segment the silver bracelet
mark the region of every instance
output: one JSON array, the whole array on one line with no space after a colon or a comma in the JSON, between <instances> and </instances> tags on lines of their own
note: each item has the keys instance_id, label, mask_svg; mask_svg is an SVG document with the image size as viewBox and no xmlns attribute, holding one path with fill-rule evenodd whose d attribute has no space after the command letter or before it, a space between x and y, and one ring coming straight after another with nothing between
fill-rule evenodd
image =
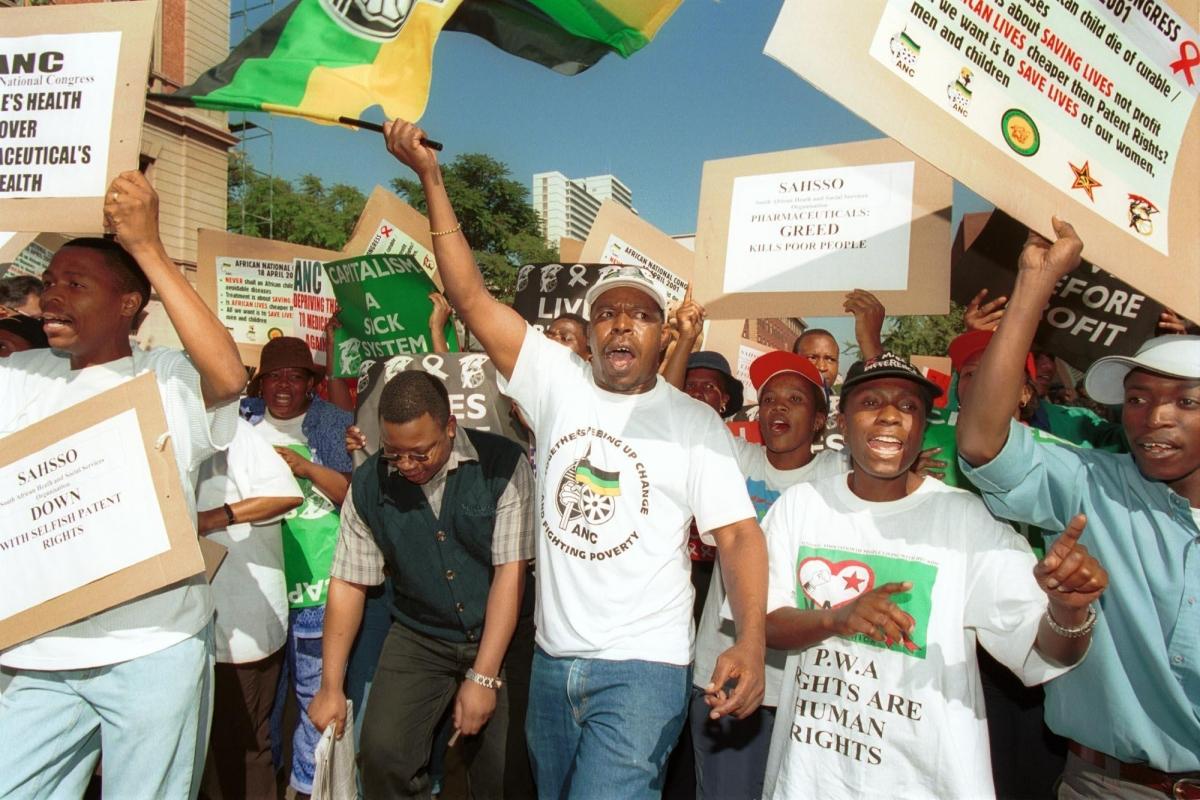
<instances>
[{"instance_id":1,"label":"silver bracelet","mask_svg":"<svg viewBox=\"0 0 1200 800\"><path fill-rule=\"evenodd\" d=\"M471 681L485 688L497 690L504 686L500 678L485 676L477 672L472 668L468 668L465 675L466 679Z\"/></svg>"},{"instance_id":2,"label":"silver bracelet","mask_svg":"<svg viewBox=\"0 0 1200 800\"><path fill-rule=\"evenodd\" d=\"M1052 631L1059 636L1070 639L1081 638L1090 634L1094 627L1097 619L1097 615L1094 606L1088 606L1088 614L1085 620L1080 626L1072 628L1063 627L1055 621L1048 608L1045 613L1046 620Z\"/></svg>"}]
</instances>

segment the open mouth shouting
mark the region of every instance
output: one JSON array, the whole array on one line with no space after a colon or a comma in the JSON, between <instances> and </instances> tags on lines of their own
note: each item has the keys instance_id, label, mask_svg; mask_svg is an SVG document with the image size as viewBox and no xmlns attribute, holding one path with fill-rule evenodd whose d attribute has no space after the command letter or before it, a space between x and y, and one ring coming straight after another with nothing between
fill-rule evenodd
<instances>
[{"instance_id":1,"label":"open mouth shouting","mask_svg":"<svg viewBox=\"0 0 1200 800\"><path fill-rule=\"evenodd\" d=\"M71 317L57 313L44 313L42 318L43 330L49 340L61 339L64 337L73 335L75 331L74 325L74 321Z\"/></svg>"},{"instance_id":2,"label":"open mouth shouting","mask_svg":"<svg viewBox=\"0 0 1200 800\"><path fill-rule=\"evenodd\" d=\"M878 456L886 458L891 458L900 454L904 448L904 441L900 438L896 436L888 434L878 434L868 438L867 443L870 450Z\"/></svg>"},{"instance_id":3,"label":"open mouth shouting","mask_svg":"<svg viewBox=\"0 0 1200 800\"><path fill-rule=\"evenodd\" d=\"M627 372L633 367L637 359L634 349L627 342L616 342L607 346L604 351L604 359L616 372Z\"/></svg>"},{"instance_id":4,"label":"open mouth shouting","mask_svg":"<svg viewBox=\"0 0 1200 800\"><path fill-rule=\"evenodd\" d=\"M767 419L767 428L769 432L780 437L791 430L792 426L790 422L784 414L770 414Z\"/></svg>"},{"instance_id":5,"label":"open mouth shouting","mask_svg":"<svg viewBox=\"0 0 1200 800\"><path fill-rule=\"evenodd\" d=\"M1160 460L1172 457L1179 452L1181 448L1177 444L1161 438L1143 437L1137 441L1135 446L1145 460Z\"/></svg>"}]
</instances>

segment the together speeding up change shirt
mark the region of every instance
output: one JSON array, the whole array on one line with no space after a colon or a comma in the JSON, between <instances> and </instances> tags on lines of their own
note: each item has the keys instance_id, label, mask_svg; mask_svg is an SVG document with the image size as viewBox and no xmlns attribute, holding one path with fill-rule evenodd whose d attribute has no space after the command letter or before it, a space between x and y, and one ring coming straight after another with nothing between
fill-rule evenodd
<instances>
[{"instance_id":1,"label":"together speeding up change shirt","mask_svg":"<svg viewBox=\"0 0 1200 800\"><path fill-rule=\"evenodd\" d=\"M732 436L713 410L659 379L649 392L628 395L609 392L595 385L591 367L567 349L529 328L510 381L501 381L501 389L521 405L536 436L539 513L537 533L537 644L551 656L653 661L685 666L692 661L692 591L687 543L692 516L702 533L756 516L733 451Z\"/></svg>"}]
</instances>

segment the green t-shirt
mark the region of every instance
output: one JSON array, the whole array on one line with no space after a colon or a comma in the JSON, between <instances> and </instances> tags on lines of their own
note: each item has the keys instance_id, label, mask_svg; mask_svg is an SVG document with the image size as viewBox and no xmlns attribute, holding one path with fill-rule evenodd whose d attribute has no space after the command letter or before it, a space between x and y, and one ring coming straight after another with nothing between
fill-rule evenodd
<instances>
[{"instance_id":1,"label":"green t-shirt","mask_svg":"<svg viewBox=\"0 0 1200 800\"><path fill-rule=\"evenodd\" d=\"M934 408L928 417L921 450L937 447L942 451L934 457L947 463L945 470L939 471L945 484L979 494L978 490L963 473L960 467L957 453L956 430L958 411ZM1043 530L1020 523L1013 523L1015 528L1027 539L1040 559L1044 553ZM1075 446L1073 443L1035 427L1028 426L1035 441L1048 445Z\"/></svg>"},{"instance_id":2,"label":"green t-shirt","mask_svg":"<svg viewBox=\"0 0 1200 800\"><path fill-rule=\"evenodd\" d=\"M287 583L289 607L294 609L322 605L326 602L330 574L337 541L340 520L337 507L307 479L296 477L305 498L301 505L287 514L282 521L282 536L285 578ZM312 452L304 445L292 444L287 446L307 459L312 460Z\"/></svg>"}]
</instances>

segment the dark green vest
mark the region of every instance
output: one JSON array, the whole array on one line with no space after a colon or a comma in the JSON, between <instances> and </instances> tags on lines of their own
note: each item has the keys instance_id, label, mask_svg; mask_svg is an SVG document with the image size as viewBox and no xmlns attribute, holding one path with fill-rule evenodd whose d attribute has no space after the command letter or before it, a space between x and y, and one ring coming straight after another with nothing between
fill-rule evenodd
<instances>
[{"instance_id":1,"label":"dark green vest","mask_svg":"<svg viewBox=\"0 0 1200 800\"><path fill-rule=\"evenodd\" d=\"M394 587L391 610L395 619L411 629L448 642L479 642L493 570L491 549L497 502L504 492L520 459L526 458L522 447L502 436L459 428L459 435L467 435L480 460L460 462L447 476L439 517L435 517L421 487L406 480L397 472L390 473L377 452L354 472L351 489L356 510L368 526L383 555ZM525 587L522 615L531 613L534 591L528 580Z\"/></svg>"}]
</instances>

